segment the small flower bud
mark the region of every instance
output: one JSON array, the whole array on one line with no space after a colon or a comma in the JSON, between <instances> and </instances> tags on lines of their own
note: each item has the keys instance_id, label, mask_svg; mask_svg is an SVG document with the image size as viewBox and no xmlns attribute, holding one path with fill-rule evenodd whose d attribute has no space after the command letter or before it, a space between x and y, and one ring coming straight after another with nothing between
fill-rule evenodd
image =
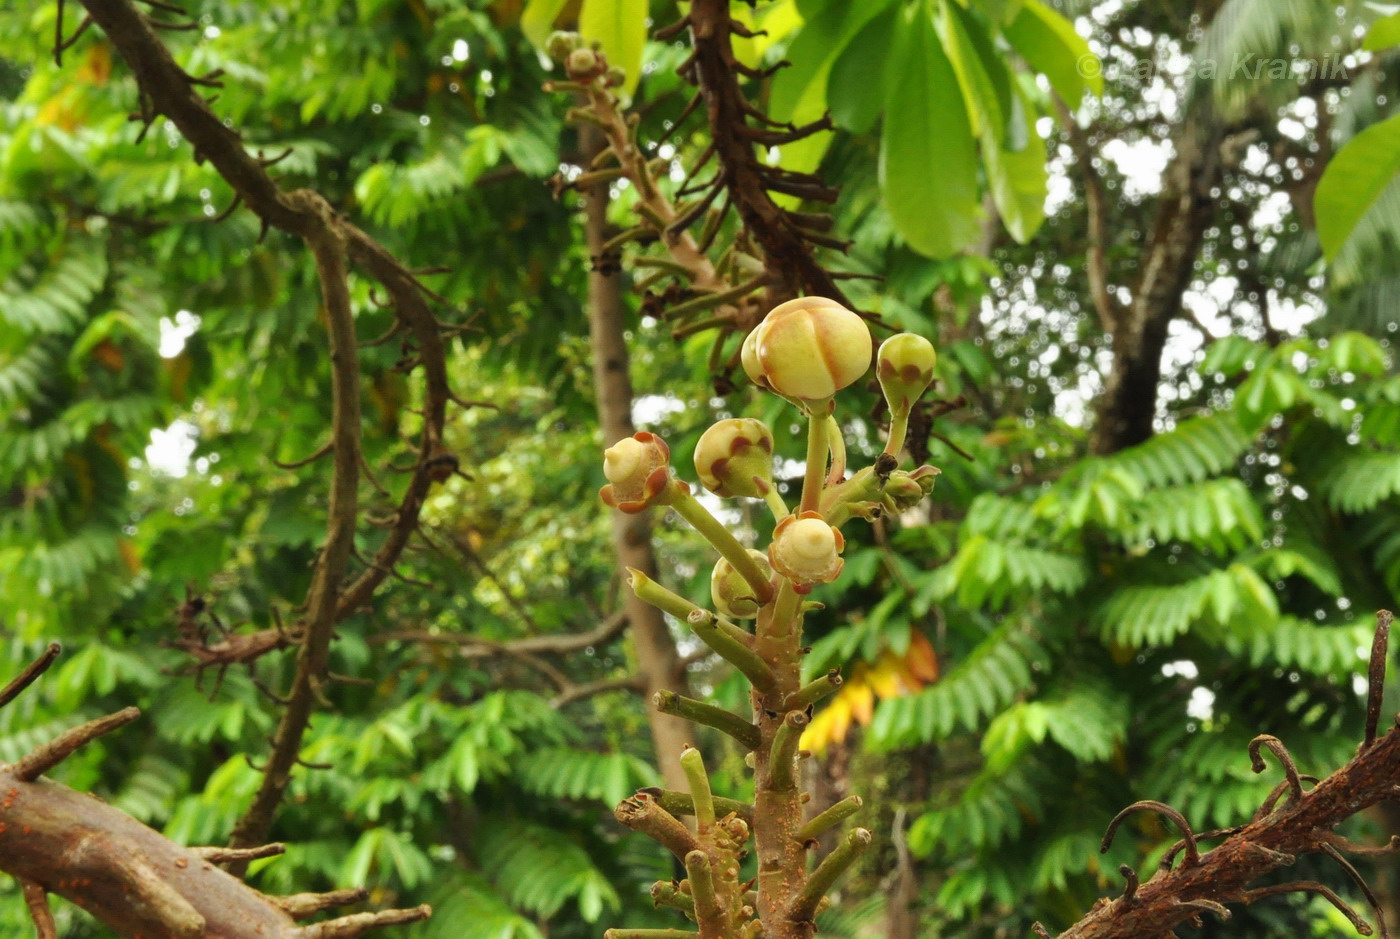
<instances>
[{"instance_id":1,"label":"small flower bud","mask_svg":"<svg viewBox=\"0 0 1400 939\"><path fill-rule=\"evenodd\" d=\"M626 82L626 70L618 66L611 66L606 70L604 81L607 86L612 87L622 87Z\"/></svg>"},{"instance_id":2,"label":"small flower bud","mask_svg":"<svg viewBox=\"0 0 1400 939\"><path fill-rule=\"evenodd\" d=\"M797 516L786 516L775 529L773 540L769 547L769 558L774 570L791 580L800 593L808 592L814 583L830 583L838 576L844 564L839 555L844 548L844 539L839 530L828 524L819 513L809 511Z\"/></svg>"},{"instance_id":3,"label":"small flower bud","mask_svg":"<svg viewBox=\"0 0 1400 939\"><path fill-rule=\"evenodd\" d=\"M714 606L724 616L741 619L751 619L758 615L762 603L754 595L754 590L740 573L736 571L727 559L721 558L714 567L711 579L711 595ZM748 553L758 564L765 575L771 577L772 572L767 555L749 548Z\"/></svg>"},{"instance_id":4,"label":"small flower bud","mask_svg":"<svg viewBox=\"0 0 1400 939\"><path fill-rule=\"evenodd\" d=\"M804 297L786 302L773 309L745 339L741 353L744 370L755 383L786 397L806 401L822 401L861 378L869 366L873 343L867 326L859 316L831 300L818 297Z\"/></svg>"},{"instance_id":5,"label":"small flower bud","mask_svg":"<svg viewBox=\"0 0 1400 939\"><path fill-rule=\"evenodd\" d=\"M891 474L884 487L884 491L893 503L895 509L902 512L916 507L933 489L935 477L941 472L935 468L925 465L912 472L896 471Z\"/></svg>"},{"instance_id":6,"label":"small flower bud","mask_svg":"<svg viewBox=\"0 0 1400 939\"><path fill-rule=\"evenodd\" d=\"M569 53L565 62L566 71L572 79L588 79L596 76L601 70L599 57L592 49L584 47L575 49Z\"/></svg>"},{"instance_id":7,"label":"small flower bud","mask_svg":"<svg viewBox=\"0 0 1400 939\"><path fill-rule=\"evenodd\" d=\"M547 55L555 61L564 62L574 50L578 49L582 44L582 37L575 32L555 31L547 38L544 49Z\"/></svg>"},{"instance_id":8,"label":"small flower bud","mask_svg":"<svg viewBox=\"0 0 1400 939\"><path fill-rule=\"evenodd\" d=\"M937 360L936 352L931 342L924 337L911 333L901 333L888 339L880 346L877 363L878 380L891 410L895 415L908 415L914 404L932 382L933 370Z\"/></svg>"},{"instance_id":9,"label":"small flower bud","mask_svg":"<svg viewBox=\"0 0 1400 939\"><path fill-rule=\"evenodd\" d=\"M604 452L604 473L610 482L599 491L603 503L633 515L651 505L663 504L666 500L664 494L672 480L669 464L669 449L661 438L648 432L642 431L619 441ZM685 485L677 481L675 485Z\"/></svg>"},{"instance_id":10,"label":"small flower bud","mask_svg":"<svg viewBox=\"0 0 1400 939\"><path fill-rule=\"evenodd\" d=\"M761 498L772 488L772 457L774 446L771 431L759 420L748 418L733 418L719 421L706 430L697 443L694 455L695 465L702 485L715 494L725 497L735 496Z\"/></svg>"}]
</instances>

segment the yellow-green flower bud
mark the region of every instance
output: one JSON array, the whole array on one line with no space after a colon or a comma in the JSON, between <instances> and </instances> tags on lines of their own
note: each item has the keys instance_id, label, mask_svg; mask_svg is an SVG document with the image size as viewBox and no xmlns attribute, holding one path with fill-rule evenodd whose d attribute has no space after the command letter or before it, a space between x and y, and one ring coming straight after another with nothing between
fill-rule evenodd
<instances>
[{"instance_id":1,"label":"yellow-green flower bud","mask_svg":"<svg viewBox=\"0 0 1400 939\"><path fill-rule=\"evenodd\" d=\"M774 570L791 580L798 593L807 593L815 583L829 583L839 575L844 563L840 556L844 548L844 539L839 530L828 524L820 513L808 511L798 516L786 516L775 529L773 540L769 547L769 559Z\"/></svg>"},{"instance_id":2,"label":"yellow-green flower bud","mask_svg":"<svg viewBox=\"0 0 1400 939\"><path fill-rule=\"evenodd\" d=\"M886 340L880 347L877 359L877 376L890 409L895 415L908 415L917 400L931 384L937 359L936 352L930 340L913 333L901 333Z\"/></svg>"},{"instance_id":3,"label":"yellow-green flower bud","mask_svg":"<svg viewBox=\"0 0 1400 939\"><path fill-rule=\"evenodd\" d=\"M618 66L611 66L606 70L605 75L604 82L607 86L614 87L622 87L626 82L626 70Z\"/></svg>"},{"instance_id":4,"label":"yellow-green flower bud","mask_svg":"<svg viewBox=\"0 0 1400 939\"><path fill-rule=\"evenodd\" d=\"M573 51L581 47L583 43L582 37L576 32L555 31L547 38L544 49L547 55L555 61L564 62Z\"/></svg>"},{"instance_id":5,"label":"yellow-green flower bud","mask_svg":"<svg viewBox=\"0 0 1400 939\"><path fill-rule=\"evenodd\" d=\"M750 619L757 616L761 605L752 588L742 575L736 571L727 559L721 558L714 567L711 579L711 595L714 606L722 614L733 618ZM758 564L765 575L771 577L772 571L767 557L760 551L749 549L748 553Z\"/></svg>"},{"instance_id":6,"label":"yellow-green flower bud","mask_svg":"<svg viewBox=\"0 0 1400 939\"><path fill-rule=\"evenodd\" d=\"M694 453L694 461L702 486L716 494L725 497L762 498L772 487L772 459L774 444L771 432L761 421L749 418L734 418L719 421L706 430L699 440Z\"/></svg>"},{"instance_id":7,"label":"yellow-green flower bud","mask_svg":"<svg viewBox=\"0 0 1400 939\"><path fill-rule=\"evenodd\" d=\"M619 441L604 452L604 473L610 483L600 489L600 498L608 505L632 515L651 505L663 504L668 485L685 486L683 482L672 480L669 464L669 449L661 438L648 432L642 431Z\"/></svg>"},{"instance_id":8,"label":"yellow-green flower bud","mask_svg":"<svg viewBox=\"0 0 1400 939\"><path fill-rule=\"evenodd\" d=\"M597 53L590 48L584 47L575 49L569 53L565 61L565 68L570 78L577 80L585 80L590 79L601 73L604 68Z\"/></svg>"},{"instance_id":9,"label":"yellow-green flower bud","mask_svg":"<svg viewBox=\"0 0 1400 939\"><path fill-rule=\"evenodd\" d=\"M873 345L868 327L859 316L831 300L818 297L805 297L786 302L773 309L745 339L741 354L744 370L756 384L789 398L805 401L823 401L859 379L869 367Z\"/></svg>"},{"instance_id":10,"label":"yellow-green flower bud","mask_svg":"<svg viewBox=\"0 0 1400 939\"><path fill-rule=\"evenodd\" d=\"M884 492L889 497L898 511L906 511L918 505L933 489L936 476L940 474L940 470L925 464L912 472L894 471L890 476L884 487Z\"/></svg>"}]
</instances>

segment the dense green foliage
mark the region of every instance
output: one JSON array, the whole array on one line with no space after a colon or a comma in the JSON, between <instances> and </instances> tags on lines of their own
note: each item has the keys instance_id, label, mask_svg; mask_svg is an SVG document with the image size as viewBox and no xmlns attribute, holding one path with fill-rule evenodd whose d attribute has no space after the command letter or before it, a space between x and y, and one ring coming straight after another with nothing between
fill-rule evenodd
<instances>
[{"instance_id":1,"label":"dense green foliage","mask_svg":"<svg viewBox=\"0 0 1400 939\"><path fill-rule=\"evenodd\" d=\"M1395 123L1393 61L1378 54L1337 88L1227 79L1200 88L1180 68L1133 69L1143 59L1360 46L1363 5L1309 19L1300 3L1227 1L1207 29L1180 22L1173 2L1053 3L1080 31L1038 1L842 4L786 1L758 6L754 61L794 61L761 91L775 117L800 123L830 109L839 128L777 155L843 185L834 228L855 243L833 266L884 278L850 284L859 306L939 343L939 396L967 401L910 442L943 469L930 512L853 537L844 579L822 592L809 668L863 676L832 702L861 733L821 723L824 779L882 797L866 823L883 841L822 934L877 933L899 839L914 852L915 909L929 935L1020 935L1034 918L1065 926L1116 885L1118 863L1153 864L1170 839L1150 824L1130 828L1103 862L1096 851L1106 819L1135 797L1170 800L1202 828L1246 818L1277 778L1250 774L1244 744L1261 730L1285 739L1305 772L1324 773L1351 755L1361 720L1356 675L1373 610L1400 596L1400 380L1395 359L1395 181L1339 194L1350 210L1310 200L1324 157L1353 137L1360 162ZM480 406L453 412L449 439L468 475L433 491L421 541L367 612L341 626L333 657L335 707L315 720L302 757L333 768L298 770L275 830L289 854L254 865L254 882L286 891L367 884L376 903L433 902L438 916L406 936L596 937L606 921L667 924L645 898L645 885L672 872L652 846L614 826L607 807L657 775L637 697L612 693L553 708L559 682L536 664L454 642L587 632L615 611L618 593L603 515L583 304L587 255L570 200L555 201L543 181L579 155L535 46L570 5L502 2L300 3L200 3L204 33L169 37L191 72L226 71L217 109L271 155L286 186L314 185L411 264L452 268L429 279L468 328L452 344L453 385ZM56 67L47 57L57 7L0 10L0 637L12 665L56 637L69 651L40 689L0 713L0 760L12 760L55 730L127 703L143 707L143 723L84 751L58 773L181 841L219 844L250 798L278 707L252 681L280 687L291 667L286 652L197 681L174 641L187 595L246 632L295 618L325 526L325 463L284 470L324 442L330 405L315 277L303 248L240 211L215 224L230 190L162 121L140 140L131 75L94 29ZM1150 171L1183 108L1200 107L1228 122L1236 160L1217 200L1166 356L1156 438L1133 449L1090 457L1086 433L1112 349L1089 301L1087 209L1050 93L1081 105L1120 224L1106 263L1124 292L1157 206ZM685 455L715 415L764 415L793 453L781 409L746 389L714 398L703 336L674 344L660 323L633 322L638 416ZM420 419L394 342L361 349L367 459L388 490ZM681 47L648 42L635 95L647 140L682 112ZM1237 917L1231 936L1327 934L1330 912L1281 900ZM626 641L549 661L569 684L627 677L635 669ZM662 528L658 545L693 597L705 597L709 560ZM881 447L872 387L866 406L847 409L847 439L867 459ZM357 332L368 342L390 324L366 284L353 279ZM696 660L695 685L724 701L739 687L711 659ZM1086 41L1106 65L1101 100L1073 72ZM17 889L0 885L0 933L28 929ZM705 146L705 126L693 119L673 143L677 168ZM885 71L918 80L873 82L861 70L899 37ZM101 935L77 910L60 908L65 936ZM931 644L942 677L907 663ZM587 0L589 16L640 6ZM1002 226L976 221L988 193ZM613 220L626 225L628 194L618 191ZM365 486L371 514L393 504Z\"/></svg>"}]
</instances>

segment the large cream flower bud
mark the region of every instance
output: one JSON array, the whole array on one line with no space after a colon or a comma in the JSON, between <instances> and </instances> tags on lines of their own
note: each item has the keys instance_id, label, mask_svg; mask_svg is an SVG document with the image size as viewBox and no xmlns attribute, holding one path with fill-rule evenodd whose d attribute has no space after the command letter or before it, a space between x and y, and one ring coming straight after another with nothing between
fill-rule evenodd
<instances>
[{"instance_id":1,"label":"large cream flower bud","mask_svg":"<svg viewBox=\"0 0 1400 939\"><path fill-rule=\"evenodd\" d=\"M820 513L808 511L798 516L787 516L775 528L773 540L769 547L769 558L774 570L791 580L799 593L808 593L814 583L829 583L839 575L844 565L840 555L844 548L844 539L839 530L827 523Z\"/></svg>"},{"instance_id":2,"label":"large cream flower bud","mask_svg":"<svg viewBox=\"0 0 1400 939\"><path fill-rule=\"evenodd\" d=\"M891 412L900 416L907 416L915 403L931 384L937 359L936 352L930 340L913 333L900 333L886 340L880 347L877 358L877 376Z\"/></svg>"},{"instance_id":3,"label":"large cream flower bud","mask_svg":"<svg viewBox=\"0 0 1400 939\"><path fill-rule=\"evenodd\" d=\"M785 302L772 310L746 338L742 347L741 358L745 371L756 384L789 398L807 401L824 401L861 377L869 367L873 344L868 327L860 317L832 300L818 297L804 297Z\"/></svg>"},{"instance_id":4,"label":"large cream flower bud","mask_svg":"<svg viewBox=\"0 0 1400 939\"><path fill-rule=\"evenodd\" d=\"M604 473L610 483L600 489L600 497L604 503L630 514L638 513L650 505L663 504L667 500L665 494L669 485L684 486L683 482L672 480L669 464L669 449L661 438L649 432L642 431L621 440L604 451Z\"/></svg>"},{"instance_id":5,"label":"large cream flower bud","mask_svg":"<svg viewBox=\"0 0 1400 939\"><path fill-rule=\"evenodd\" d=\"M772 488L772 464L774 445L772 433L761 421L749 418L734 418L719 421L706 430L697 443L694 455L695 466L701 482L708 490L724 497L735 496L761 498Z\"/></svg>"},{"instance_id":6,"label":"large cream flower bud","mask_svg":"<svg viewBox=\"0 0 1400 939\"><path fill-rule=\"evenodd\" d=\"M715 608L725 616L742 619L750 619L756 617L762 604L754 594L753 588L726 558L721 558L714 567L711 579L711 596ZM765 575L771 577L772 572L767 556L755 549L748 549L748 554L753 558Z\"/></svg>"}]
</instances>

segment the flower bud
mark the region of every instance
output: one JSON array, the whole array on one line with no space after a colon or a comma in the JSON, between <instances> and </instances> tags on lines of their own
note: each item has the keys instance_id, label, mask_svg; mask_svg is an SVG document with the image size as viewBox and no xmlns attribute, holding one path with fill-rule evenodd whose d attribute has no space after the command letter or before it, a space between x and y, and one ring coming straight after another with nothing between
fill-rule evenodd
<instances>
[{"instance_id":1,"label":"flower bud","mask_svg":"<svg viewBox=\"0 0 1400 939\"><path fill-rule=\"evenodd\" d=\"M622 87L626 82L626 70L618 66L611 66L606 70L604 81L607 86L614 87Z\"/></svg>"},{"instance_id":2,"label":"flower bud","mask_svg":"<svg viewBox=\"0 0 1400 939\"><path fill-rule=\"evenodd\" d=\"M672 482L669 464L669 449L661 438L648 432L643 431L621 440L604 451L604 473L610 482L599 491L603 503L633 515L651 505L663 504L665 491ZM677 480L676 485L685 485Z\"/></svg>"},{"instance_id":3,"label":"flower bud","mask_svg":"<svg viewBox=\"0 0 1400 939\"><path fill-rule=\"evenodd\" d=\"M740 619L750 619L757 616L761 605L752 587L727 559L721 558L714 567L711 579L711 595L714 606L723 615ZM765 575L771 577L772 571L767 557L761 552L749 548L748 553L758 564Z\"/></svg>"},{"instance_id":4,"label":"flower bud","mask_svg":"<svg viewBox=\"0 0 1400 939\"><path fill-rule=\"evenodd\" d=\"M806 401L826 400L861 377L869 366L873 343L867 326L859 316L831 300L818 297L804 297L786 302L773 309L745 339L741 354L744 370L756 384L786 397Z\"/></svg>"},{"instance_id":5,"label":"flower bud","mask_svg":"<svg viewBox=\"0 0 1400 939\"><path fill-rule=\"evenodd\" d=\"M924 337L911 333L900 333L886 340L880 347L877 359L877 376L892 413L899 415L908 415L914 404L932 382L933 370L937 360L936 352L931 342Z\"/></svg>"},{"instance_id":6,"label":"flower bud","mask_svg":"<svg viewBox=\"0 0 1400 939\"><path fill-rule=\"evenodd\" d=\"M761 421L749 418L734 418L719 421L706 430L697 443L693 459L701 482L710 491L725 498L735 496L762 498L772 487L772 457L774 446L772 434Z\"/></svg>"},{"instance_id":7,"label":"flower bud","mask_svg":"<svg viewBox=\"0 0 1400 939\"><path fill-rule=\"evenodd\" d=\"M582 45L583 39L578 33L562 31L554 31L547 39L545 45L545 52L551 59L561 62L565 61L571 53Z\"/></svg>"},{"instance_id":8,"label":"flower bud","mask_svg":"<svg viewBox=\"0 0 1400 939\"><path fill-rule=\"evenodd\" d=\"M800 593L807 593L813 584L831 582L838 576L844 564L839 555L844 548L844 539L839 530L828 524L820 513L808 511L798 516L787 516L775 528L773 540L769 547L769 558L774 570L791 580Z\"/></svg>"},{"instance_id":9,"label":"flower bud","mask_svg":"<svg viewBox=\"0 0 1400 939\"><path fill-rule=\"evenodd\" d=\"M897 511L906 511L915 507L932 491L936 477L941 471L925 464L912 472L896 471L891 474L885 485L884 492L891 499Z\"/></svg>"},{"instance_id":10,"label":"flower bud","mask_svg":"<svg viewBox=\"0 0 1400 939\"><path fill-rule=\"evenodd\" d=\"M596 76L601 70L601 64L597 53L592 49L585 47L575 49L569 53L565 61L565 69L571 79L588 79Z\"/></svg>"}]
</instances>

